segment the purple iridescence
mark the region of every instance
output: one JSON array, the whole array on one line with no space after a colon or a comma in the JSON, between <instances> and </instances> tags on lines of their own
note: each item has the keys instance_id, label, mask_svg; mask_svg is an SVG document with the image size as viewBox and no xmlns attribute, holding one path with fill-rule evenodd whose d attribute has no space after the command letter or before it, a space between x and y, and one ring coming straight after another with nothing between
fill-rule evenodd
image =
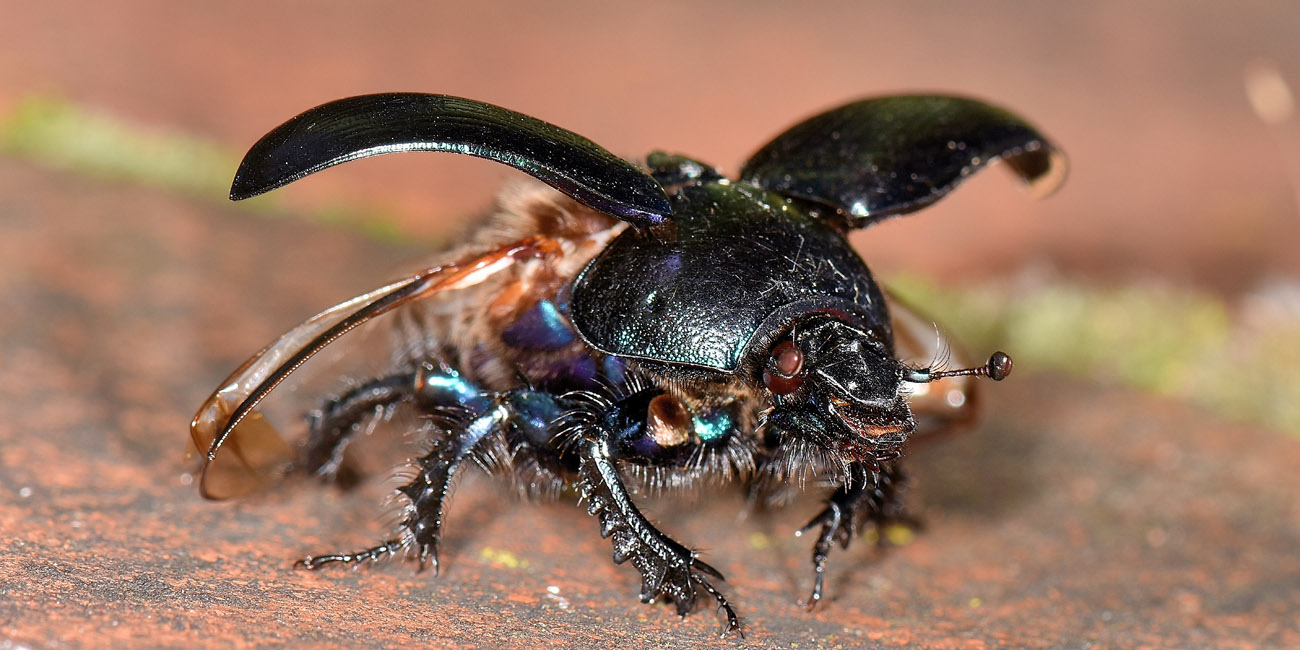
<instances>
[{"instance_id":1,"label":"purple iridescence","mask_svg":"<svg viewBox=\"0 0 1300 650\"><path fill-rule=\"evenodd\" d=\"M532 308L520 315L517 319L501 332L501 338L507 344L517 349L530 350L552 350L561 349L573 343L577 338L552 300L541 300Z\"/></svg>"},{"instance_id":2,"label":"purple iridescence","mask_svg":"<svg viewBox=\"0 0 1300 650\"><path fill-rule=\"evenodd\" d=\"M603 369L605 377L610 384L616 386L620 386L625 382L626 360L620 357L609 355L604 357L603 364Z\"/></svg>"},{"instance_id":3,"label":"purple iridescence","mask_svg":"<svg viewBox=\"0 0 1300 650\"><path fill-rule=\"evenodd\" d=\"M571 357L559 362L550 368L546 384L567 389L572 389L576 388L590 390L598 388L596 365L592 357L585 355Z\"/></svg>"}]
</instances>

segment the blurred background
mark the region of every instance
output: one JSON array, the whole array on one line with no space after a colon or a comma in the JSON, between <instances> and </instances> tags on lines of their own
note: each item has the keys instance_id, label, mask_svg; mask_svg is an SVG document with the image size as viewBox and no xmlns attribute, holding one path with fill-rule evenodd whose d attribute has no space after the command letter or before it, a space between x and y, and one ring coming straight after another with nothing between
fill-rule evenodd
<instances>
[{"instance_id":1,"label":"blurred background","mask_svg":"<svg viewBox=\"0 0 1300 650\"><path fill-rule=\"evenodd\" d=\"M94 327L114 328L117 306L177 295L203 333L122 329L122 350L81 371L136 377L135 384L108 387L118 398L168 403L125 424L183 432L183 420L221 374L273 335L321 307L371 287L492 206L494 191L519 174L486 161L450 156L392 156L360 161L314 176L257 201L229 206L224 197L241 153L268 129L309 107L344 96L396 90L454 94L505 106L563 126L630 158L658 149L685 153L733 172L760 144L801 118L860 96L927 90L972 95L1012 109L1042 129L1070 156L1070 177L1057 195L1035 202L1000 169L980 175L931 210L854 234L863 257L894 290L932 314L978 355L1004 345L1022 368L1113 393L1143 396L1282 440L1292 456L1300 425L1300 133L1292 92L1300 87L1300 6L1288 1L1035 3L687 2L603 3L283 2L122 0L110 3L4 3L0 39L0 252L7 259L4 382L10 409L56 395L104 388L95 378L58 379L59 366L96 358ZM200 267L219 257L253 260L264 249L340 277L336 288L244 267L216 277ZM165 215L194 208L239 232L213 236ZM277 313L271 320L212 326L239 299L249 311ZM169 363L198 354L213 355L200 371L160 380ZM100 311L72 312L45 291L85 292ZM169 234L143 254L132 229ZM232 276L251 287L246 296L222 295ZM1293 504L1281 510L1287 540L1296 535ZM58 458L53 449L20 454L23 463ZM11 469L10 486L21 491L29 471ZM169 277L145 285L130 279L162 271ZM158 442L145 435L130 442L142 450ZM53 363L31 350L63 350ZM17 445L17 423L0 425Z\"/></svg>"}]
</instances>

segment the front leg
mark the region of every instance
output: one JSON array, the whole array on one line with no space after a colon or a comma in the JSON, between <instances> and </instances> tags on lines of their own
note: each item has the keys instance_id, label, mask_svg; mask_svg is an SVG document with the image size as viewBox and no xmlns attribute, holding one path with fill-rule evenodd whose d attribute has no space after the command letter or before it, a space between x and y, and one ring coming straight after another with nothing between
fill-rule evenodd
<instances>
[{"instance_id":1,"label":"front leg","mask_svg":"<svg viewBox=\"0 0 1300 650\"><path fill-rule=\"evenodd\" d=\"M906 482L905 476L896 462L887 462L876 467L858 464L850 466L845 486L838 489L828 498L826 508L795 534L800 536L820 526L820 532L813 547L812 561L814 570L815 584L805 606L811 609L819 603L823 596L825 565L834 544L846 550L863 522L875 526L880 533L880 539L884 539L884 528L893 523L915 526L917 522L905 513L902 503L902 495Z\"/></svg>"},{"instance_id":2,"label":"front leg","mask_svg":"<svg viewBox=\"0 0 1300 650\"><path fill-rule=\"evenodd\" d=\"M648 409L661 407L664 402L655 403L655 398L672 399L655 389L638 393L608 407L583 433L579 474L581 496L589 502L588 513L599 517L601 536L613 538L613 560L619 564L630 560L642 576L641 600L648 604L665 597L674 602L678 614L684 617L693 607L699 589L710 595L727 616L726 633L739 630L738 617L723 595L710 583L709 578L725 580L719 571L697 559L693 552L655 528L640 512L632 501L617 467L618 460L647 462L656 458L656 452L664 452L663 457L679 457L679 450L659 446L647 424Z\"/></svg>"}]
</instances>

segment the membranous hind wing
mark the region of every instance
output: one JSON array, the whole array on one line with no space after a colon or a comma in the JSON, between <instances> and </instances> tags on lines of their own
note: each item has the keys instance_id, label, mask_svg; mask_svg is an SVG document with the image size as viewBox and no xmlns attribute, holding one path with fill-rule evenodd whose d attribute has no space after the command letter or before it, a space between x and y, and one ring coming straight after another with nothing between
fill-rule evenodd
<instances>
[{"instance_id":1,"label":"membranous hind wing","mask_svg":"<svg viewBox=\"0 0 1300 650\"><path fill-rule=\"evenodd\" d=\"M259 404L306 361L344 335L376 317L417 301L432 298L444 292L470 287L506 269L519 260L548 256L558 251L555 242L535 236L460 262L430 268L330 308L292 329L238 367L201 406L191 422L191 437L202 463L200 483L201 492L206 498L225 499L258 491L293 469L293 449L258 409Z\"/></svg>"},{"instance_id":2,"label":"membranous hind wing","mask_svg":"<svg viewBox=\"0 0 1300 650\"><path fill-rule=\"evenodd\" d=\"M507 109L463 98L417 93L389 93L355 97L326 103L289 120L261 138L244 157L233 183L230 198L237 200L261 194L321 170L356 159L395 152L426 151L457 153L493 160L529 174L594 209L646 229L669 222L673 207L658 182L643 170L571 131ZM265 397L312 356L361 324L399 307L447 290L468 286L522 258L548 254L559 249L554 240L532 238L467 261L430 269L333 307L293 329L241 366L202 406L192 422L191 433L198 451L203 455L202 494L218 499L251 491L290 468L292 449L256 409Z\"/></svg>"}]
</instances>

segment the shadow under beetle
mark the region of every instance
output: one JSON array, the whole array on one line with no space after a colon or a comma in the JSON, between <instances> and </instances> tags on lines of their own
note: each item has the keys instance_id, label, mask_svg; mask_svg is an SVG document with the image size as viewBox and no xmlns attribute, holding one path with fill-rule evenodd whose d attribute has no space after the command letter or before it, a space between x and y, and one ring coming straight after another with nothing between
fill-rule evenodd
<instances>
[{"instance_id":1,"label":"shadow under beetle","mask_svg":"<svg viewBox=\"0 0 1300 650\"><path fill-rule=\"evenodd\" d=\"M234 178L232 200L257 195L338 163L395 151L446 151L493 159L546 183L505 196L502 210L429 268L327 310L288 332L234 372L199 410L192 424L193 439L204 454L203 495L218 498L248 491L263 477L292 469L331 478L344 466L345 444L370 419L407 407L422 416L427 449L396 493L404 507L394 537L364 551L306 557L299 563L312 570L333 563L356 564L405 552L436 568L444 504L452 479L468 460L511 478L528 494L552 496L573 488L613 543L615 563L630 561L642 577L642 601L671 600L684 616L703 593L727 615L726 631L738 630L738 616L712 582L723 576L693 551L662 533L637 510L633 493L739 480L762 503L813 480L832 487L824 508L802 532L814 532L812 606L822 597L824 565L833 544L846 548L860 526L902 521L900 451L909 437L950 427L970 413L973 376L1006 377L1012 362L999 351L984 366L948 371L906 362L926 358L927 323L888 300L846 238L848 231L923 208L996 159L1038 190L1051 191L1064 175L1064 157L1035 129L1010 112L970 99L947 96L890 96L853 102L805 120L767 143L744 164L737 180L688 157L652 152L643 170L570 131L506 109L453 96L400 93L353 97L311 109L270 132L251 148ZM255 407L305 360L364 322L389 311L411 324L390 371L325 401L309 416L306 440L289 447Z\"/></svg>"}]
</instances>

